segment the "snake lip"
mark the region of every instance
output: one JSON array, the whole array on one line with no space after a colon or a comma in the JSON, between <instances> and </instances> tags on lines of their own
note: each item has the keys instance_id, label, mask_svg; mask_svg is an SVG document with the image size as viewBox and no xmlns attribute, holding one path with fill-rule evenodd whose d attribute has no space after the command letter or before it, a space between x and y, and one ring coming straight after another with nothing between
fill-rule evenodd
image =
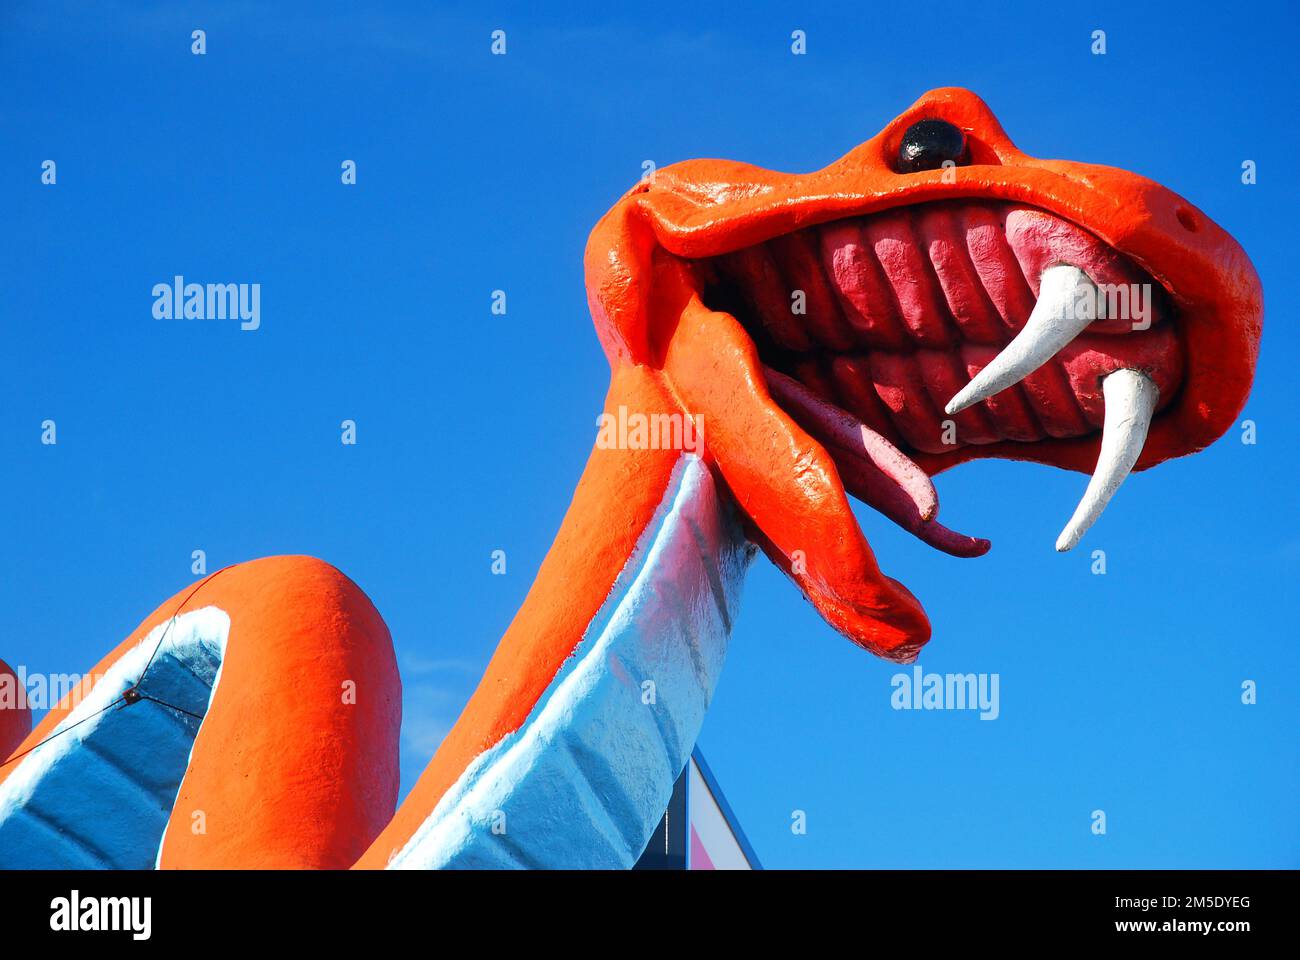
<instances>
[{"instance_id":1,"label":"snake lip","mask_svg":"<svg viewBox=\"0 0 1300 960\"><path fill-rule=\"evenodd\" d=\"M821 171L787 175L732 161L696 160L664 167L621 199L593 230L586 253L587 300L611 365L636 364L660 371L682 402L711 416L709 452L774 559L789 571L811 524L836 543L806 575L791 574L826 618L858 643L897 660L913 656L930 631L912 596L881 574L844 504L843 456L823 445L826 409L808 418L809 400L827 401L830 414L851 414L928 477L973 458L998 457L1091 472L1101 450L1102 380L1116 369L1138 369L1154 384L1153 417L1124 472L1201 450L1228 429L1245 403L1253 376L1264 306L1258 277L1238 243L1186 200L1143 176L1110 167L1030 157L1016 148L982 100L965 90L947 88L929 92L873 137ZM1088 329L1017 387L963 410L950 389L981 369L1023 323L1047 267L1060 264L1101 285L1100 265L1151 291L1152 321L1146 330ZM1004 324L997 337L971 327L979 310L962 313L950 293L989 291L989 279L967 241L967 256L981 282L947 287L943 268L918 256L986 228L999 217L1026 292L987 297L984 317ZM905 129L922 119L941 119L963 131L969 148L968 165L900 174L893 165ZM797 288L813 300L815 262L839 315L808 316L802 330L773 323L753 271L755 251L768 255L785 297ZM854 293L890 293L901 324L893 329L850 300ZM836 265L853 261L855 247L873 251L884 280L857 283ZM801 398L770 389L772 373L789 378L812 394ZM946 406L953 406L957 443L937 435ZM863 406L870 396L850 397L850 388L870 386L880 406ZM889 277L891 255L914 266ZM908 492L921 524L935 520ZM977 554L972 537L948 552ZM1085 256L1057 255L1071 244L1083 244ZM907 298L937 303L937 310L917 309Z\"/></svg>"}]
</instances>

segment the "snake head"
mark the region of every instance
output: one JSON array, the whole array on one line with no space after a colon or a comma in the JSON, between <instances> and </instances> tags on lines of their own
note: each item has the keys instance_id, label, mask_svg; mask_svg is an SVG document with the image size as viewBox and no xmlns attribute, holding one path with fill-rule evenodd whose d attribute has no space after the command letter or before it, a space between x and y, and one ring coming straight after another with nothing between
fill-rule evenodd
<instances>
[{"instance_id":1,"label":"snake head","mask_svg":"<svg viewBox=\"0 0 1300 960\"><path fill-rule=\"evenodd\" d=\"M1251 386L1262 322L1262 290L1242 247L1191 203L1145 177L1111 167L1031 157L1017 150L984 102L965 89L944 88L927 93L873 137L821 171L792 175L725 160L692 160L660 169L625 195L592 230L585 259L589 305L610 364L653 369L685 413L700 419L705 457L731 492L755 541L792 578L829 623L860 646L892 661L911 662L931 633L924 610L908 589L883 574L847 503L851 493L937 549L968 558L987 552L989 542L939 525L932 475L973 458L994 457L1037 462L1093 474L1081 503L1056 544L1073 547L1127 474L1207 447L1235 421Z\"/></svg>"}]
</instances>

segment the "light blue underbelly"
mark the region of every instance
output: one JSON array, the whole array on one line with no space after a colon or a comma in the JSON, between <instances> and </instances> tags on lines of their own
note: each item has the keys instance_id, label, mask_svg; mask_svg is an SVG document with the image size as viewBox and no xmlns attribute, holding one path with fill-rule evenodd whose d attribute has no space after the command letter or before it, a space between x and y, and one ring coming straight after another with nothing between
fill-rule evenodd
<instances>
[{"instance_id":1,"label":"light blue underbelly","mask_svg":"<svg viewBox=\"0 0 1300 960\"><path fill-rule=\"evenodd\" d=\"M707 468L694 455L682 455L661 504L612 591L570 659L563 666L522 727L474 761L388 866L395 868L531 867L536 868L628 868L637 860L667 806L674 782L690 756L718 678L745 573L754 552Z\"/></svg>"},{"instance_id":2,"label":"light blue underbelly","mask_svg":"<svg viewBox=\"0 0 1300 960\"><path fill-rule=\"evenodd\" d=\"M119 658L75 709L56 727L53 738L23 758L0 787L0 868L152 868L191 754L193 743L215 687L230 625L228 614L212 606L178 616L168 631L166 621ZM135 685L165 630L166 636L139 689L179 710L149 700L109 706Z\"/></svg>"}]
</instances>

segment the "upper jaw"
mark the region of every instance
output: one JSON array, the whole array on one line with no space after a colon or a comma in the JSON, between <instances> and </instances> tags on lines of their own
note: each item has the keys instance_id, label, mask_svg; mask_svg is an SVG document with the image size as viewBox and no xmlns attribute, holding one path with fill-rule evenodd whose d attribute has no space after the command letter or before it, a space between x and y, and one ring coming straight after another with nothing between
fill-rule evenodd
<instances>
[{"instance_id":1,"label":"upper jaw","mask_svg":"<svg viewBox=\"0 0 1300 960\"><path fill-rule=\"evenodd\" d=\"M1234 239L1184 199L1145 177L1114 168L1030 157L1016 149L982 101L968 91L950 88L929 92L878 134L823 170L804 175L785 174L731 161L691 160L658 170L654 181L631 190L596 226L587 246L586 267L589 299L598 332L612 361L655 362L674 326L673 318L656 317L648 310L650 267L656 249L688 260L716 256L815 224L928 201L968 197L1003 200L1033 205L1082 227L1142 268L1166 290L1176 311L1187 360L1185 381L1176 401L1156 419L1135 470L1198 451L1224 433L1244 405L1252 381L1262 322L1263 304L1259 280L1247 256ZM945 183L943 170L897 175L889 164L903 131L916 119L945 118L969 132L973 165L955 168ZM1098 439L1090 437L1046 440L1030 445L1011 442L918 456L916 461L932 474L978 456L1028 460L1090 473L1097 457Z\"/></svg>"},{"instance_id":2,"label":"upper jaw","mask_svg":"<svg viewBox=\"0 0 1300 960\"><path fill-rule=\"evenodd\" d=\"M1029 204L1083 228L1143 269L1165 289L1175 311L1185 358L1182 387L1152 424L1134 469L1202 449L1226 430L1244 404L1252 377L1262 318L1262 296L1255 272L1235 241L1190 204L1152 181L1118 169L1028 157L1014 148L981 100L964 90L939 90L926 95L879 134L821 172L791 176L728 161L692 161L661 169L654 182L636 187L594 229L586 254L588 302L611 364L636 363L660 370L685 407L709 417L708 450L768 554L789 573L828 620L857 643L891 660L910 661L930 634L927 619L910 592L881 573L852 516L833 457L773 402L758 355L735 319L707 311L685 261L722 255L819 223L930 201L969 197ZM1026 443L1006 441L937 453L907 452L928 475L975 457L1019 458L1091 473L1101 441L1096 434ZM973 165L900 176L889 164L904 129L918 118L945 118L967 132Z\"/></svg>"}]
</instances>

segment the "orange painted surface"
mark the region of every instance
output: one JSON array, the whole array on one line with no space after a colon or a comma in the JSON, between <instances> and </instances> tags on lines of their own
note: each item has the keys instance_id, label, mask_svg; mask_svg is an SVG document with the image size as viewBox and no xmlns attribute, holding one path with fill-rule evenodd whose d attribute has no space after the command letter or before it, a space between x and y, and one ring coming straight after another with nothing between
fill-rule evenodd
<instances>
[{"instance_id":1,"label":"orange painted surface","mask_svg":"<svg viewBox=\"0 0 1300 960\"><path fill-rule=\"evenodd\" d=\"M976 197L1032 205L1082 227L1140 266L1168 290L1177 312L1185 369L1181 391L1153 423L1137 469L1202 449L1225 431L1242 408L1253 377L1264 309L1259 281L1240 246L1193 205L1144 177L1114 168L1029 157L1016 149L982 101L967 91L949 88L928 93L868 141L821 171L793 176L722 159L689 161L665 168L624 196L594 228L585 254L589 304L613 373L604 409L703 417L705 458L744 514L749 534L803 591L829 623L857 644L888 659L911 662L931 633L924 610L907 589L884 574L854 518L832 457L770 398L754 345L736 319L703 306L689 259L722 255L816 224L929 201ZM381 867L403 846L473 759L520 728L603 604L661 501L681 451L598 449L592 452L555 542L463 713L395 817L400 688L387 629L364 593L331 567L304 557L281 557L240 565L211 577L185 609L215 604L232 616L230 643L214 703L200 731L163 848L163 867ZM1005 457L1091 471L1100 441L1095 435L1024 443L1005 441L912 457L930 475L975 457ZM966 133L972 164L954 169L898 174L893 165L904 130L919 119L944 119ZM170 615L187 589L154 612L96 671ZM26 741L37 742L64 714L56 709ZM344 681L357 683L357 705L342 703ZM205 813L206 835L188 829L195 810Z\"/></svg>"},{"instance_id":2,"label":"orange painted surface","mask_svg":"<svg viewBox=\"0 0 1300 960\"><path fill-rule=\"evenodd\" d=\"M1141 266L1174 293L1187 355L1186 381L1175 406L1155 421L1138 469L1203 448L1225 430L1242 406L1251 383L1262 321L1262 293L1252 266L1236 242L1188 202L1146 178L1119 169L1029 157L1015 148L983 101L968 91L950 88L929 92L872 138L824 170L805 175L784 174L726 160L695 160L668 166L624 196L593 230L586 251L587 298L613 371L606 409L672 410L705 418L706 458L747 517L750 536L791 576L829 622L856 643L888 659L910 662L931 634L921 605L906 588L882 573L854 518L833 461L769 396L752 341L734 318L705 309L685 259L718 256L818 223L933 200L974 197L1032 204L1083 227ZM555 544L468 706L409 797L359 866L380 867L403 845L473 758L519 727L581 637L660 500L675 454L594 451ZM944 119L965 131L973 162L946 184L943 170L898 174L893 163L905 128L923 118ZM1002 442L939 454L913 454L931 475L973 457L999 456L1091 471L1100 441L1095 436L1028 443Z\"/></svg>"},{"instance_id":3,"label":"orange painted surface","mask_svg":"<svg viewBox=\"0 0 1300 960\"><path fill-rule=\"evenodd\" d=\"M179 613L214 605L229 614L231 626L217 689L197 738L164 841L162 867L271 868L343 868L351 864L392 815L397 799L401 687L388 629L372 603L354 583L330 565L308 557L284 556L243 563L209 575ZM191 584L161 605L89 673L99 675L157 625L172 617L195 586ZM28 736L24 749L45 738L70 710L67 698ZM195 811L202 811L206 833L192 833ZM344 703L345 683L355 683L355 704ZM17 767L16 763L0 771L0 781Z\"/></svg>"},{"instance_id":4,"label":"orange painted surface","mask_svg":"<svg viewBox=\"0 0 1300 960\"><path fill-rule=\"evenodd\" d=\"M749 535L815 602L823 616L855 642L877 654L900 660L910 659L930 635L930 625L919 603L903 585L882 574L853 514L831 456L768 397L753 344L732 316L707 310L693 295L682 309L680 322L669 349L664 367L692 410L705 410L707 443L725 481L751 521ZM672 282L666 269L659 282L661 290Z\"/></svg>"},{"instance_id":5,"label":"orange painted surface","mask_svg":"<svg viewBox=\"0 0 1300 960\"><path fill-rule=\"evenodd\" d=\"M574 648L603 603L663 497L680 452L668 450L627 450L594 448L560 530L522 606L501 641L478 686L457 722L389 825L357 864L360 868L382 868L422 822L474 758L520 726ZM616 367L604 409L614 415L621 404L634 411L671 413L681 408L664 386L661 375L643 367Z\"/></svg>"},{"instance_id":6,"label":"orange painted surface","mask_svg":"<svg viewBox=\"0 0 1300 960\"><path fill-rule=\"evenodd\" d=\"M1176 407L1154 422L1137 470L1200 450L1226 431L1243 405L1253 379L1263 316L1262 290L1252 264L1236 241L1188 201L1145 177L1118 168L1028 156L1017 149L979 96L958 87L929 91L872 138L822 170L804 175L778 173L731 160L692 160L659 169L652 185L640 185L626 195L594 228L586 251L587 293L600 338L612 363L660 364L681 316L651 309L652 261L655 250L689 258L717 256L814 224L927 201L972 197L1029 203L1080 225L1141 266L1173 294L1188 355L1187 382ZM943 183L944 170L897 174L892 167L904 131L918 119L944 119L966 132L973 165L954 169L955 182ZM1007 442L914 458L933 473L968 459L989 456L1031 460L1091 473L1099 440L1093 437L1049 440L1030 445Z\"/></svg>"},{"instance_id":7,"label":"orange painted surface","mask_svg":"<svg viewBox=\"0 0 1300 960\"><path fill-rule=\"evenodd\" d=\"M1252 381L1262 322L1262 288L1239 244L1190 203L1147 178L1115 168L1031 157L1016 149L984 102L967 90L948 88L930 91L869 140L823 170L804 175L780 173L729 160L692 160L666 167L625 195L594 228L586 250L587 299L602 343L614 370L638 364L665 373L667 387L706 422L710 457L751 522L751 536L787 571L828 621L857 644L890 659L909 663L930 636L929 624L915 597L881 572L849 509L841 480L826 450L771 402L749 337L731 317L704 309L686 260L730 253L813 225L928 201L976 198L1033 205L1085 229L1137 264L1170 292L1185 358L1184 383L1170 406L1155 419L1136 469L1198 451L1225 432L1243 406ZM1091 473L1101 437L1091 436L964 446L940 453L908 452L930 475L978 456L1028 460ZM922 118L944 120L965 132L971 165L900 174L894 164L905 129Z\"/></svg>"}]
</instances>

